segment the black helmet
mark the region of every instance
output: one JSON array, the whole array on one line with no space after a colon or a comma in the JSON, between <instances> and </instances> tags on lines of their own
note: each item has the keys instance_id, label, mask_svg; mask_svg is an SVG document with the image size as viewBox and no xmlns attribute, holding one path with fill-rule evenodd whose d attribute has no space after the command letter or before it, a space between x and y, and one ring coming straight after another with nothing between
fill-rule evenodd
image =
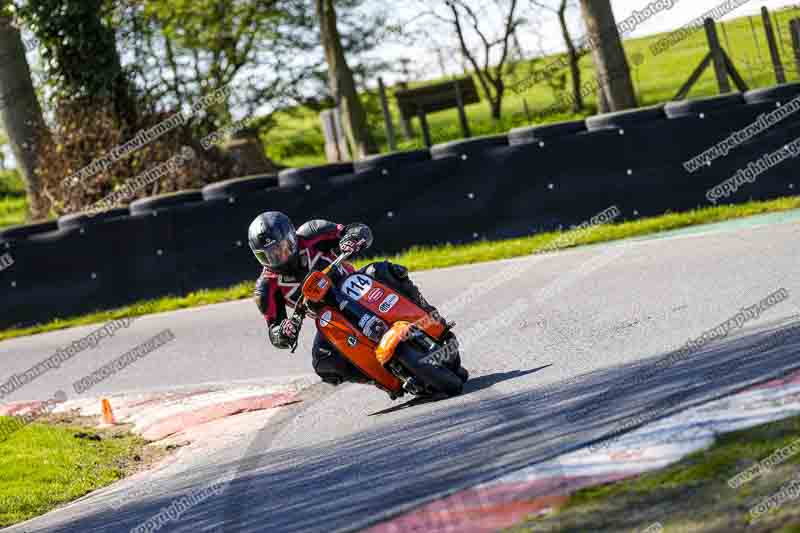
<instances>
[{"instance_id":1,"label":"black helmet","mask_svg":"<svg viewBox=\"0 0 800 533\"><path fill-rule=\"evenodd\" d=\"M272 270L279 271L296 262L298 247L296 232L291 220L284 214L279 212L266 212L256 217L249 227L249 244L255 256L262 265Z\"/></svg>"}]
</instances>

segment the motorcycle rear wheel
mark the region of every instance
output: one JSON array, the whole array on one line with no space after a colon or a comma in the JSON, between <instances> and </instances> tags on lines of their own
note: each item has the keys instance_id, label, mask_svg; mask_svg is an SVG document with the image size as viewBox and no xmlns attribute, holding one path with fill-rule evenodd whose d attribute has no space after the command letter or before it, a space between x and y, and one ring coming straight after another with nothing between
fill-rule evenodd
<instances>
[{"instance_id":1,"label":"motorcycle rear wheel","mask_svg":"<svg viewBox=\"0 0 800 533\"><path fill-rule=\"evenodd\" d=\"M411 374L435 392L440 392L452 396L456 396L462 393L463 387L463 380L449 369L423 360L427 354L417 349L409 343L403 342L397 346L394 359L399 363Z\"/></svg>"}]
</instances>

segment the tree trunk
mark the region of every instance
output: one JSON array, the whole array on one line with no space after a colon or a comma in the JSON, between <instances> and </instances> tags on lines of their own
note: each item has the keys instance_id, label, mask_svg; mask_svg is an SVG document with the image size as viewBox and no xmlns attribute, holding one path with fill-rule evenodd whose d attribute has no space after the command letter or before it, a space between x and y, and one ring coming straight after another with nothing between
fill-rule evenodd
<instances>
[{"instance_id":1,"label":"tree trunk","mask_svg":"<svg viewBox=\"0 0 800 533\"><path fill-rule=\"evenodd\" d=\"M637 107L633 86L627 61L609 0L581 0L582 13L593 52L593 57L597 73L598 83L605 95L611 111L617 111Z\"/></svg>"},{"instance_id":2,"label":"tree trunk","mask_svg":"<svg viewBox=\"0 0 800 533\"><path fill-rule=\"evenodd\" d=\"M42 183L36 172L38 165L40 150L47 133L40 105L33 85L24 47L19 30L11 25L11 19L0 16L0 85L0 121L7 134L19 171L26 185L29 210L32 221L46 217L48 212L42 193Z\"/></svg>"},{"instance_id":3,"label":"tree trunk","mask_svg":"<svg viewBox=\"0 0 800 533\"><path fill-rule=\"evenodd\" d=\"M505 88L504 82L502 78L498 77L492 84L495 90L495 97L489 97L490 102L491 116L493 120L496 123L500 121L502 112L502 104Z\"/></svg>"},{"instance_id":4,"label":"tree trunk","mask_svg":"<svg viewBox=\"0 0 800 533\"><path fill-rule=\"evenodd\" d=\"M495 124L497 124L501 118L502 108L501 101L493 98L490 102L490 109L491 117Z\"/></svg>"},{"instance_id":5,"label":"tree trunk","mask_svg":"<svg viewBox=\"0 0 800 533\"><path fill-rule=\"evenodd\" d=\"M316 0L316 10L320 21L321 37L328 69L330 88L334 99L340 107L345 131L355 157L360 158L370 154L377 153L377 147L368 129L366 114L357 94L355 83L352 72L346 61L337 26L333 0Z\"/></svg>"},{"instance_id":6,"label":"tree trunk","mask_svg":"<svg viewBox=\"0 0 800 533\"><path fill-rule=\"evenodd\" d=\"M581 89L581 72L579 66L580 57L571 37L567 23L566 16L567 0L562 0L561 4L558 11L558 17L561 28L562 34L567 50L571 75L573 98L573 111L577 113L583 110L584 104Z\"/></svg>"}]
</instances>

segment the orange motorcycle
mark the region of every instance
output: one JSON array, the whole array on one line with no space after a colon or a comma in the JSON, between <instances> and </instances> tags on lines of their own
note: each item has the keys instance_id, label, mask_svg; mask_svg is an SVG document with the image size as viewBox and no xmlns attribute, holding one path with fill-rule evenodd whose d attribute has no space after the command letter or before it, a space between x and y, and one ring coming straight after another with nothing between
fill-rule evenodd
<instances>
[{"instance_id":1,"label":"orange motorcycle","mask_svg":"<svg viewBox=\"0 0 800 533\"><path fill-rule=\"evenodd\" d=\"M412 301L378 280L359 272L350 274L338 267L350 254L342 254L323 271L312 271L304 280L301 295L291 318L299 331L306 314L314 318L319 331L342 355L350 360L372 384L387 392L393 400L402 396L407 392L416 396L427 397L441 395L451 396L460 394L469 374L461 365L458 342L451 330L453 324L445 325L432 317ZM295 340L291 353L298 347Z\"/></svg>"}]
</instances>

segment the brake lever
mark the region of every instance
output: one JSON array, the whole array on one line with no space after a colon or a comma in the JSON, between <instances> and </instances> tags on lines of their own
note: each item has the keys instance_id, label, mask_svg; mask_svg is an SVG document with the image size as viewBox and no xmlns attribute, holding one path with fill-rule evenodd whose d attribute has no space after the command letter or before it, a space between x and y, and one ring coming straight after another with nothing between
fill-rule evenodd
<instances>
[{"instance_id":1,"label":"brake lever","mask_svg":"<svg viewBox=\"0 0 800 533\"><path fill-rule=\"evenodd\" d=\"M297 334L294 339L294 344L291 345L292 350L288 353L294 353L297 349L297 345L300 344L300 332L303 328L303 320L306 316L306 303L304 298L300 295L300 299L295 306L294 311L290 319L297 330Z\"/></svg>"},{"instance_id":2,"label":"brake lever","mask_svg":"<svg viewBox=\"0 0 800 533\"><path fill-rule=\"evenodd\" d=\"M290 353L294 354L299 344L299 339L302 327L303 321L305 317L305 304L303 301L302 305L302 309L298 311L298 307L302 304L300 304L296 307L292 317L290 319L296 326L297 333L292 345Z\"/></svg>"}]
</instances>

